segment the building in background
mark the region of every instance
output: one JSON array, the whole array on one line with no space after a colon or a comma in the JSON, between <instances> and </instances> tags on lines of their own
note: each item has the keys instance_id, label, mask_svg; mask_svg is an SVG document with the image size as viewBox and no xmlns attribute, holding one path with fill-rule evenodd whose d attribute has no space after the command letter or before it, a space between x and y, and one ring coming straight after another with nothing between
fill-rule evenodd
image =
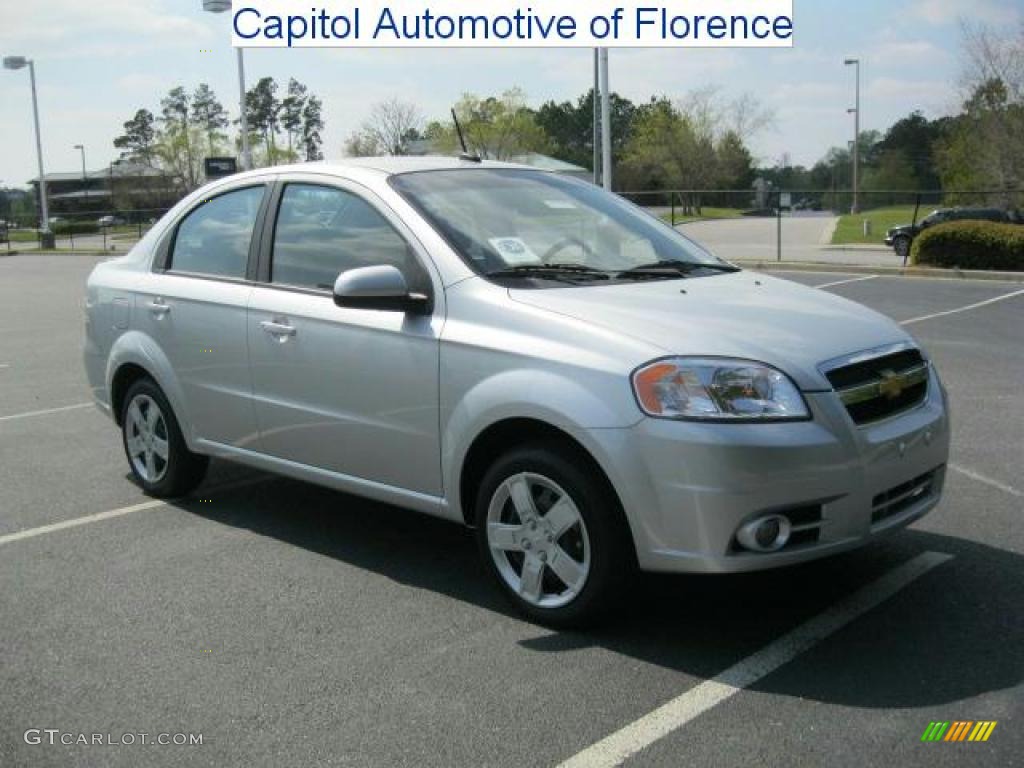
<instances>
[{"instance_id":1,"label":"building in background","mask_svg":"<svg viewBox=\"0 0 1024 768\"><path fill-rule=\"evenodd\" d=\"M99 170L87 172L47 173L46 178L51 216L77 216L87 214L124 213L165 209L174 205L180 197L170 177L158 169L129 161L119 161ZM38 201L39 179L29 180L34 195Z\"/></svg>"}]
</instances>

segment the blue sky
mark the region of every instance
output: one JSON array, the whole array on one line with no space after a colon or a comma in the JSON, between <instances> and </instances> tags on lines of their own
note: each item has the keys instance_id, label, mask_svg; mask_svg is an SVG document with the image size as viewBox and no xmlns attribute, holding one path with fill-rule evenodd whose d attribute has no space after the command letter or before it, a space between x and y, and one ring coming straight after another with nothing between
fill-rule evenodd
<instances>
[{"instance_id":1,"label":"blue sky","mask_svg":"<svg viewBox=\"0 0 1024 768\"><path fill-rule=\"evenodd\" d=\"M717 84L725 97L751 91L776 112L776 125L751 142L757 158L770 164L786 153L793 163L811 164L831 147L852 138L852 121L845 111L853 99L853 71L841 64L847 55L863 59L863 128L882 128L916 108L933 117L955 110L959 100L959 19L964 18L1001 27L1024 22L1024 0L795 0L796 37L793 50L612 50L611 88L636 101L655 94L679 99L690 89ZM203 13L200 0L0 0L0 53L25 55L36 59L47 171L73 171L81 166L74 144L85 143L89 168L99 168L117 156L111 141L140 106L159 112L159 98L172 86L208 82L235 116L238 82L226 16ZM269 74L284 83L292 75L306 84L325 101L325 153L329 159L340 157L343 138L358 126L374 102L393 96L417 103L428 117L442 116L463 91L489 95L519 85L532 103L574 98L590 86L593 60L588 50L274 50L247 51L248 82ZM0 184L17 186L36 175L27 72L0 71Z\"/></svg>"}]
</instances>

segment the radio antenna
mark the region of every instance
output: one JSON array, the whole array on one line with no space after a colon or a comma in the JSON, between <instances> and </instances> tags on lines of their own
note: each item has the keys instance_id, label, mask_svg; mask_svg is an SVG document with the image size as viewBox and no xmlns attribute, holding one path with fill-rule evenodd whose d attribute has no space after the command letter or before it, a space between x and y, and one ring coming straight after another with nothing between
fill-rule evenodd
<instances>
[{"instance_id":1,"label":"radio antenna","mask_svg":"<svg viewBox=\"0 0 1024 768\"><path fill-rule=\"evenodd\" d=\"M481 162L480 157L473 153L469 153L462 128L454 108L452 108L451 113L461 147L462 151L460 155L460 159L473 162Z\"/></svg>"}]
</instances>

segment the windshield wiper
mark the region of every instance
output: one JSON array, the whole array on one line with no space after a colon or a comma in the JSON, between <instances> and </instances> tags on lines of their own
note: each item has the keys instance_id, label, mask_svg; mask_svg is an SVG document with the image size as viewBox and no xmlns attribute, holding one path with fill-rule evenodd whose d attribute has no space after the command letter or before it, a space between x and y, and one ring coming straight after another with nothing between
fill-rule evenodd
<instances>
[{"instance_id":1,"label":"windshield wiper","mask_svg":"<svg viewBox=\"0 0 1024 768\"><path fill-rule=\"evenodd\" d=\"M570 282L574 279L584 279L607 280L611 278L611 274L606 271L578 264L555 264L527 264L517 265L485 273L484 277L540 277L545 279L560 280Z\"/></svg>"},{"instance_id":2,"label":"windshield wiper","mask_svg":"<svg viewBox=\"0 0 1024 768\"><path fill-rule=\"evenodd\" d=\"M703 269L726 273L740 272L740 268L725 264L713 264L675 260L666 260L642 265L620 272L615 276L620 279L634 277L658 277L686 275Z\"/></svg>"}]
</instances>

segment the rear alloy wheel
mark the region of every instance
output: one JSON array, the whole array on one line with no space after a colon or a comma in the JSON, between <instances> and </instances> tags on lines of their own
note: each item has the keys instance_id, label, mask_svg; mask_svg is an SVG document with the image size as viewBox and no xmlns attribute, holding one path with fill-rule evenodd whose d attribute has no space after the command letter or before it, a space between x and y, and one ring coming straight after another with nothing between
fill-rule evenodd
<instances>
[{"instance_id":1,"label":"rear alloy wheel","mask_svg":"<svg viewBox=\"0 0 1024 768\"><path fill-rule=\"evenodd\" d=\"M126 395L121 419L124 447L133 475L146 492L156 496L167 497L185 495L201 483L209 463L206 457L195 454L188 450L170 405L161 390L152 380L146 378L135 381Z\"/></svg>"},{"instance_id":2,"label":"rear alloy wheel","mask_svg":"<svg viewBox=\"0 0 1024 768\"><path fill-rule=\"evenodd\" d=\"M594 470L556 443L526 446L512 450L497 460L482 480L477 499L477 538L482 557L503 591L521 612L537 622L559 627L581 626L590 622L610 606L632 572L631 536L612 491L594 476Z\"/></svg>"},{"instance_id":3,"label":"rear alloy wheel","mask_svg":"<svg viewBox=\"0 0 1024 768\"><path fill-rule=\"evenodd\" d=\"M139 393L131 400L126 411L125 440L130 461L135 474L147 484L157 484L166 474L169 456L169 444L166 420L158 405L149 395Z\"/></svg>"}]
</instances>

